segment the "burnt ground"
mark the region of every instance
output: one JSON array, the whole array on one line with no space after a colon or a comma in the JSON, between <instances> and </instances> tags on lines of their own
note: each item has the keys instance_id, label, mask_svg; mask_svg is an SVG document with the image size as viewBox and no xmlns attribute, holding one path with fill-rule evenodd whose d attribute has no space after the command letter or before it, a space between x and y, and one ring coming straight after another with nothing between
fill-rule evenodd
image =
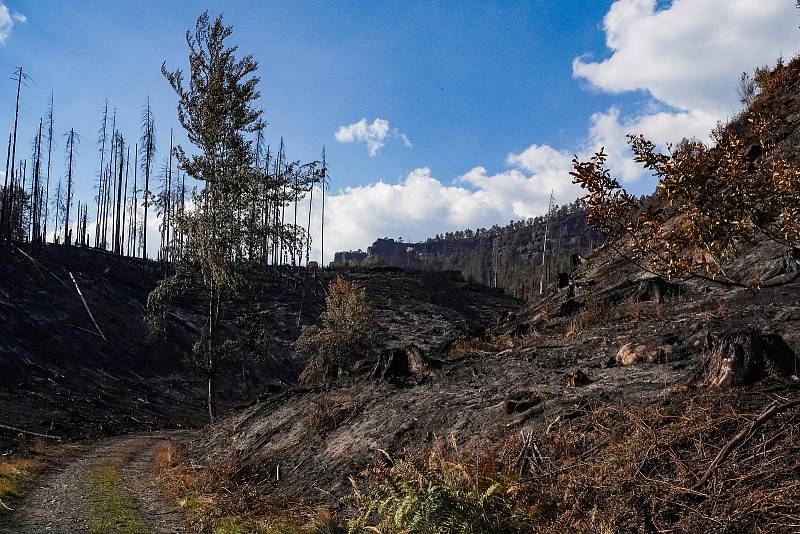
<instances>
[{"instance_id":1,"label":"burnt ground","mask_svg":"<svg viewBox=\"0 0 800 534\"><path fill-rule=\"evenodd\" d=\"M452 435L464 448L496 447L524 431L543 436L568 421L572 424L607 406L636 413L713 392L702 383L709 339L752 328L764 333L780 335L796 353L800 348L800 287L796 282L755 292L694 279L664 289L663 300L649 294L650 275L625 264L605 250L571 275L577 288L572 299L565 289L552 288L545 298L527 303L517 313L507 314L489 334L455 343L437 366L388 380L358 377L319 388L291 388L262 399L207 430L204 438L194 440L189 448L194 461L220 467L229 486L262 498L254 513L268 514L282 503L297 503L343 510L342 498L350 491L349 478L387 455L395 458ZM730 272L765 276L781 262L782 251L769 242L745 250ZM750 399L756 403L797 396L797 380L787 378L739 389L753 392ZM627 366L616 361L619 350L627 344L644 347L641 358ZM582 370L589 383L567 379L575 370ZM791 279L778 277L771 282Z\"/></svg>"},{"instance_id":2,"label":"burnt ground","mask_svg":"<svg viewBox=\"0 0 800 534\"><path fill-rule=\"evenodd\" d=\"M545 298L521 305L490 290L466 283L455 273L416 273L393 269L358 270L341 273L366 287L382 332L383 347L408 356L408 364L378 378L363 369L325 386L301 387L293 379L303 362L290 349L300 325L320 314L326 283L339 273L319 274L316 297L300 298L305 273L255 276L251 285L263 295L250 310L240 306L229 317L229 329L254 312L270 317L274 348L263 360L284 371L255 385L255 368L246 369L252 399L216 424L184 439L189 464L202 466L222 492L212 499L226 513L246 512L256 516L285 513L287 508L323 506L347 514L342 498L350 491L350 475L359 480L365 467L387 455L394 458L452 435L465 450L499 446L524 432L545 437L560 428L581 428L585 449L594 451L591 416L608 408L630 412L682 410L682 401L714 392L702 383L709 338L749 328L780 335L795 352L800 346L800 289L796 283L754 292L693 279L681 284L673 293L667 288L662 302L647 293L649 275L624 264L607 252L598 253L572 275L576 290L551 288ZM131 495L137 513L151 509L175 530L182 529L180 515L153 490L149 502L140 502L136 492L157 442L133 435L87 445L68 467L43 476L31 496L11 519L17 526L58 506L70 507L69 497L58 489L66 473L82 473L103 458L120 458L124 494ZM85 373L74 378L68 395L89 406L97 392L86 394L84 383L106 394L121 381L123 366L99 367L96 361L109 365L111 350L83 331L78 336L68 324L92 328L79 300L54 281L48 288L16 290L7 285L1 288L35 311L26 326L42 321L71 347L94 347L98 354L76 352ZM135 296L140 310L147 291L147 276L154 283L159 273L145 264L140 275L111 282L112 270L100 269L75 277L96 289L90 302L99 323L114 335L136 340L113 322L113 314L126 307L111 299L100 288ZM177 403L171 407L154 403L155 393L150 394L152 424L184 424L191 388L178 381L172 389L161 388L161 398ZM735 267L743 275L773 273L784 252L765 242L744 252ZM797 384L788 378L741 388L755 410L772 400L797 397ZM41 393L48 376L26 382L38 404L4 388L2 394L19 400L30 414L58 414L58 395ZM6 363L23 348L64 380L63 361L34 350L33 339L16 333L15 352L3 354ZM139 419L142 402L122 402L95 411L105 417L117 417L119 432L137 427L123 418L132 411ZM656 355L623 366L616 357L625 344L644 347ZM130 356L117 356L139 376L147 359L144 340L138 348L131 340ZM71 319L34 305L36 293L64 292L54 307ZM153 371L183 376L178 357L151 363ZM46 284L48 276L26 273L27 285ZM124 380L130 391L162 382ZM180 347L181 339L167 339L157 355ZM82 532L84 515L72 513L73 531ZM186 322L193 308L188 303L173 319ZM31 428L48 430L41 420L19 418ZM97 422L84 414L85 420L69 428L79 429ZM24 410L4 403L9 414ZM709 454L722 444L708 441ZM574 379L580 369L589 380ZM80 259L87 251L69 251Z\"/></svg>"},{"instance_id":3,"label":"burnt ground","mask_svg":"<svg viewBox=\"0 0 800 534\"><path fill-rule=\"evenodd\" d=\"M21 431L71 439L94 439L128 432L201 425L204 421L204 382L183 360L203 323L200 300L180 299L167 318L166 337L150 338L141 319L147 295L163 275L163 268L155 262L122 258L96 250L49 245L43 248L20 244L0 249L0 451L33 437ZM253 270L243 291L250 295L228 303L224 327L228 336L242 338L246 362L224 368L218 394L223 411L275 388L295 383L304 362L291 348L303 325L315 322L324 307L325 289L337 272L315 274L286 268ZM375 303L377 319L386 335L381 339L384 347L406 344L412 336L427 350L442 346L456 336L481 331L493 323L498 311L516 308L518 303L492 290L468 284L455 273L405 273L394 268L342 273L364 285ZM70 273L74 276L105 339L98 334L75 289ZM267 343L246 343L258 335Z\"/></svg>"}]
</instances>

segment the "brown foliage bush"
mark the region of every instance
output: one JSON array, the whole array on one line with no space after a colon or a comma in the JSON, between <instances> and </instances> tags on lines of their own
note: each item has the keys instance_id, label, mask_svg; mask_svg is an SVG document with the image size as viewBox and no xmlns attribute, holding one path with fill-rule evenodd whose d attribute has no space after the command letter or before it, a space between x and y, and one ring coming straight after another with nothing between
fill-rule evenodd
<instances>
[{"instance_id":1,"label":"brown foliage bush","mask_svg":"<svg viewBox=\"0 0 800 534\"><path fill-rule=\"evenodd\" d=\"M412 532L518 532L546 534L640 532L744 532L779 533L793 531L797 524L797 500L800 496L796 457L800 449L796 433L797 410L773 419L751 434L721 464L713 465L720 448L764 410L765 396L733 392L722 395L695 396L673 393L671 401L628 409L610 405L581 407L576 416L542 432L525 431L498 448L463 452L452 446L453 453L436 446L417 452L407 450L402 460L378 463L367 472L366 483L353 485L351 531ZM436 530L435 525L458 525L451 530ZM712 477L701 483L703 474L713 468Z\"/></svg>"},{"instance_id":2,"label":"brown foliage bush","mask_svg":"<svg viewBox=\"0 0 800 534\"><path fill-rule=\"evenodd\" d=\"M374 345L376 333L376 325L373 315L373 310L367 298L365 289L340 276L330 284L329 293L326 299L326 309L321 316L319 325L304 327L295 345L298 351L309 356L310 360L300 376L301 382L306 383L322 382L336 377L337 370L349 367L358 357L367 355Z\"/></svg>"},{"instance_id":3,"label":"brown foliage bush","mask_svg":"<svg viewBox=\"0 0 800 534\"><path fill-rule=\"evenodd\" d=\"M628 140L636 161L658 178L657 201L639 199L627 193L605 165L607 157L602 148L588 161L573 160L573 181L587 191L588 223L606 235L607 243L644 269L667 278L695 276L707 277L734 285L760 287L761 280L735 280L726 273L726 266L743 245L763 236L785 246L800 246L800 168L795 157L785 153L778 134L777 120L763 103L764 99L800 76L793 62L789 67L781 63L773 70L757 70L754 82L762 91L738 120L713 132L714 144L710 147L697 140L685 140L662 153L644 136L629 135Z\"/></svg>"}]
</instances>

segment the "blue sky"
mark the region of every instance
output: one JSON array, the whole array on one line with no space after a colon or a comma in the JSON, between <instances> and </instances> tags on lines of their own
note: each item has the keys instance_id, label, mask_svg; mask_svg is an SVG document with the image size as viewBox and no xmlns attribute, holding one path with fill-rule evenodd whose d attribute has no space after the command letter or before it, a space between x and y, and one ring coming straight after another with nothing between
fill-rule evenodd
<instances>
[{"instance_id":1,"label":"blue sky","mask_svg":"<svg viewBox=\"0 0 800 534\"><path fill-rule=\"evenodd\" d=\"M793 4L788 0L641 0L593 1L579 0L477 3L457 2L135 2L93 1L75 2L4 0L0 15L0 56L3 69L9 75L22 64L33 80L23 88L19 140L23 155L29 154L34 131L53 90L57 133L73 127L83 136L78 163L78 198L89 201L99 162L95 139L104 100L117 109L120 129L129 139L138 138L140 113L148 94L154 107L161 155L166 155L170 127L176 127L175 98L159 70L163 60L171 67L186 66L185 33L200 12L221 13L234 28L233 41L259 61L269 140L284 136L291 159L315 159L325 145L334 180L326 233L326 257L336 249L366 247L374 238L390 235L420 239L446 230L489 225L540 213L552 189L561 203L578 195L568 181L569 156L588 153L600 143L609 146L612 162L633 191L648 192L654 184L631 164L623 147L627 130L644 131L661 143L701 133L736 111L736 82L741 71L795 53L800 32ZM0 83L0 136L6 136L13 125L14 83ZM62 171L62 140L56 161Z\"/></svg>"}]
</instances>

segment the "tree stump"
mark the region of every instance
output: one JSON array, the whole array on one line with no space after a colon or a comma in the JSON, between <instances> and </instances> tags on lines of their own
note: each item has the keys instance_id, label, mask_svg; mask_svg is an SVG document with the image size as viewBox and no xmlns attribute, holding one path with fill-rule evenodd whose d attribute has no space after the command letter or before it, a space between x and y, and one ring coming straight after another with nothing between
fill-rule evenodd
<instances>
[{"instance_id":1,"label":"tree stump","mask_svg":"<svg viewBox=\"0 0 800 534\"><path fill-rule=\"evenodd\" d=\"M668 298L674 297L681 294L681 288L677 285L670 282L660 277L653 277L641 281L638 288L636 302L655 302L661 304Z\"/></svg>"},{"instance_id":2,"label":"tree stump","mask_svg":"<svg viewBox=\"0 0 800 534\"><path fill-rule=\"evenodd\" d=\"M800 363L794 353L781 336L773 334L765 334L753 329L723 335L717 339L711 338L706 358L706 384L715 387L726 387L752 384L768 376L783 379L797 376Z\"/></svg>"}]
</instances>

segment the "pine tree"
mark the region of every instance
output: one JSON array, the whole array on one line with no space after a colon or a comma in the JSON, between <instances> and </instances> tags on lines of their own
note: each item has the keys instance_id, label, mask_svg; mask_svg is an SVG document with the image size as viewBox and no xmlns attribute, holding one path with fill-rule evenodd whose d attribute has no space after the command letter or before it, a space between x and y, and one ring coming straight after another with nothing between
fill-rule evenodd
<instances>
[{"instance_id":1,"label":"pine tree","mask_svg":"<svg viewBox=\"0 0 800 534\"><path fill-rule=\"evenodd\" d=\"M174 152L180 166L188 175L204 184L194 199L195 203L191 216L184 214L181 224L190 240L172 276L161 282L147 301L151 313L159 311L189 277L207 293L207 311L206 326L193 351L192 360L204 374L207 381L207 406L209 417L213 421L216 378L220 362L231 355L219 338L218 326L222 315L224 300L237 290L236 252L241 234L237 222L241 184L250 179L253 161L252 143L247 136L262 127L262 110L256 107L258 77L254 75L258 63L250 56L236 58L236 47L226 46L225 41L233 30L224 25L221 16L212 22L205 13L198 18L194 34L187 32L190 70L187 87L182 69L171 71L163 64L162 72L178 96L178 118L190 141L199 151L189 157L180 145L175 147Z\"/></svg>"}]
</instances>

